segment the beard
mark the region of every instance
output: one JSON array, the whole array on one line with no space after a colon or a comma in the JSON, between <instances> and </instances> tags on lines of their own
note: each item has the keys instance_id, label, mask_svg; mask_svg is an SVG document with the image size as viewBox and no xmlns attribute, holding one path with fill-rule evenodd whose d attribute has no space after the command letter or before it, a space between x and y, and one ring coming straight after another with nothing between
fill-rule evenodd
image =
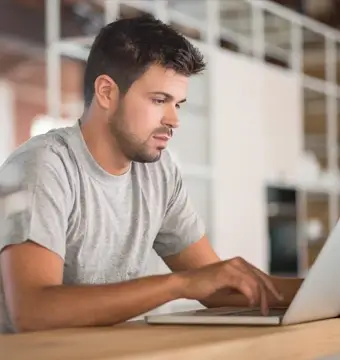
<instances>
[{"instance_id":1,"label":"beard","mask_svg":"<svg viewBox=\"0 0 340 360\"><path fill-rule=\"evenodd\" d=\"M142 163L152 163L157 161L161 158L161 153L164 148L155 148L151 149L148 145L148 141L153 135L162 134L170 134L172 137L172 129L163 126L152 133L148 139L143 141L139 139L137 135L132 132L128 129L127 122L125 121L124 110L122 106L120 106L114 115L111 116L108 123L110 134L114 141L115 146L117 146L121 153L130 161Z\"/></svg>"}]
</instances>

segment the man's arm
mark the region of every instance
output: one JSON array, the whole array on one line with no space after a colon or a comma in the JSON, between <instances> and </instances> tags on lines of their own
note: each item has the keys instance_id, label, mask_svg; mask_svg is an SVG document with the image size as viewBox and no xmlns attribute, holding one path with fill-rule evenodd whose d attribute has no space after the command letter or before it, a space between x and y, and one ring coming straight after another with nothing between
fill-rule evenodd
<instances>
[{"instance_id":1,"label":"man's arm","mask_svg":"<svg viewBox=\"0 0 340 360\"><path fill-rule=\"evenodd\" d=\"M164 260L168 267L173 271L183 271L198 268L213 263L219 262L221 260L215 252L209 242L208 238L205 236L195 243L194 243L178 254L166 257ZM270 279L275 287L283 296L284 300L279 302L278 299L273 296L269 296L269 306L285 306L289 305L302 282L302 279L296 278L286 278L269 276ZM240 307L246 307L250 304L245 296L241 294L233 292L229 289L221 290L201 302L204 306L211 307L231 306Z\"/></svg>"},{"instance_id":2,"label":"man's arm","mask_svg":"<svg viewBox=\"0 0 340 360\"><path fill-rule=\"evenodd\" d=\"M33 331L57 328L104 325L112 325L135 317L159 306L169 301L181 298L202 300L208 298L219 290L227 288L234 289L245 295L249 304L260 304L263 314L267 313L268 305L267 296L271 294L279 298L279 294L269 281L256 277L251 269L251 265L238 258L218 262L195 270L183 271L174 274L151 276L111 285L82 285L68 286L62 284L63 261L58 255L31 241L27 241L17 245L6 246L0 255L1 272L3 283L6 304L15 329L19 331Z\"/></svg>"},{"instance_id":3,"label":"man's arm","mask_svg":"<svg viewBox=\"0 0 340 360\"><path fill-rule=\"evenodd\" d=\"M8 246L0 254L1 271L6 303L16 331L32 331L65 327L91 326L102 325L112 325L127 320L144 313L165 303L178 298L182 287L180 277L169 275L152 276L110 285L98 285L68 286L62 285L63 261L59 256L47 249L30 241L21 244Z\"/></svg>"}]
</instances>

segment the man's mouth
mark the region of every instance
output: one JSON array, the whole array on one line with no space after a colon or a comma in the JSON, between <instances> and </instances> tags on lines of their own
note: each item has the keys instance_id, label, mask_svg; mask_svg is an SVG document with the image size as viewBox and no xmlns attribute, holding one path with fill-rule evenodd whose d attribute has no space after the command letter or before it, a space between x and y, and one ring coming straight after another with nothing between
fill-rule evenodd
<instances>
[{"instance_id":1,"label":"man's mouth","mask_svg":"<svg viewBox=\"0 0 340 360\"><path fill-rule=\"evenodd\" d=\"M170 140L171 137L168 135L155 135L154 138L158 140L165 141L165 142Z\"/></svg>"},{"instance_id":2,"label":"man's mouth","mask_svg":"<svg viewBox=\"0 0 340 360\"><path fill-rule=\"evenodd\" d=\"M173 129L171 128L167 128L169 129L163 129L163 131L155 134L153 137L158 140L165 142L169 141L172 138L173 134Z\"/></svg>"}]
</instances>

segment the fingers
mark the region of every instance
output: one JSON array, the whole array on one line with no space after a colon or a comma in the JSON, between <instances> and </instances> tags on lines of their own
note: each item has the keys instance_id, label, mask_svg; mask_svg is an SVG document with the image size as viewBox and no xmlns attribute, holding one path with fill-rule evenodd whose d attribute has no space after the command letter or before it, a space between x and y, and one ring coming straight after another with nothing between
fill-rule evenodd
<instances>
[{"instance_id":1,"label":"fingers","mask_svg":"<svg viewBox=\"0 0 340 360\"><path fill-rule=\"evenodd\" d=\"M268 311L269 304L268 299L268 294L265 286L262 280L256 273L253 269L247 266L243 262L237 261L235 265L243 274L252 292L253 300L251 306L260 305L261 312L263 315L267 315Z\"/></svg>"},{"instance_id":2,"label":"fingers","mask_svg":"<svg viewBox=\"0 0 340 360\"><path fill-rule=\"evenodd\" d=\"M235 258L230 261L231 265L242 273L246 283L245 285L244 281L239 290L250 300L250 304L253 305L254 302L260 305L261 311L263 314L267 314L269 305L268 296L270 292L275 298L282 302L283 297L275 287L269 277L269 276L264 273L251 264L247 263L244 259L240 258Z\"/></svg>"},{"instance_id":3,"label":"fingers","mask_svg":"<svg viewBox=\"0 0 340 360\"><path fill-rule=\"evenodd\" d=\"M228 275L229 281L228 280L229 286L234 288L245 296L248 300L251 307L260 304L261 310L265 315L268 309L268 305L267 294L264 286L262 282L252 270L240 264L236 261L231 261L226 264L226 270Z\"/></svg>"},{"instance_id":4,"label":"fingers","mask_svg":"<svg viewBox=\"0 0 340 360\"><path fill-rule=\"evenodd\" d=\"M243 280L240 284L238 290L246 296L249 301L249 306L253 307L260 304L261 313L265 316L268 312L268 303L267 294L263 284L259 281L255 279L252 276L243 274Z\"/></svg>"},{"instance_id":5,"label":"fingers","mask_svg":"<svg viewBox=\"0 0 340 360\"><path fill-rule=\"evenodd\" d=\"M272 282L269 276L251 264L247 262L243 259L241 258L237 258L237 264L242 267L250 270L251 269L263 282L266 288L273 296L279 300L283 300L283 297L275 287Z\"/></svg>"},{"instance_id":6,"label":"fingers","mask_svg":"<svg viewBox=\"0 0 340 360\"><path fill-rule=\"evenodd\" d=\"M267 274L263 273L262 271L250 264L249 264L253 269L254 272L261 278L264 283L266 287L274 296L277 300L281 301L285 300L283 296L275 287Z\"/></svg>"}]
</instances>

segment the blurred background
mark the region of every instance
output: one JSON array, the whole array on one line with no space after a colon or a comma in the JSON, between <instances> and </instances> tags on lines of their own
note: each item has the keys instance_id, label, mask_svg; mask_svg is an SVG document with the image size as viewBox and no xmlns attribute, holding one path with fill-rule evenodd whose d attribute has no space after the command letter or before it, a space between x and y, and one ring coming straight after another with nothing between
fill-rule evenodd
<instances>
[{"instance_id":1,"label":"blurred background","mask_svg":"<svg viewBox=\"0 0 340 360\"><path fill-rule=\"evenodd\" d=\"M0 0L0 165L12 151L31 137L57 127L73 125L82 112L82 75L88 52L94 37L104 24L115 19L150 13L170 24L192 41L205 54L208 65L206 73L191 79L187 105L180 112L181 126L169 147L183 172L183 177L193 201L205 222L211 242L221 257L242 256L262 269L272 274L291 276L304 276L322 247L327 236L339 217L340 193L339 153L340 127L340 37L340 2L336 0L145 0L141 1L95 0L91 1L69 0ZM156 256L150 266L150 271L165 271ZM183 302L176 306L183 308Z\"/></svg>"}]
</instances>

